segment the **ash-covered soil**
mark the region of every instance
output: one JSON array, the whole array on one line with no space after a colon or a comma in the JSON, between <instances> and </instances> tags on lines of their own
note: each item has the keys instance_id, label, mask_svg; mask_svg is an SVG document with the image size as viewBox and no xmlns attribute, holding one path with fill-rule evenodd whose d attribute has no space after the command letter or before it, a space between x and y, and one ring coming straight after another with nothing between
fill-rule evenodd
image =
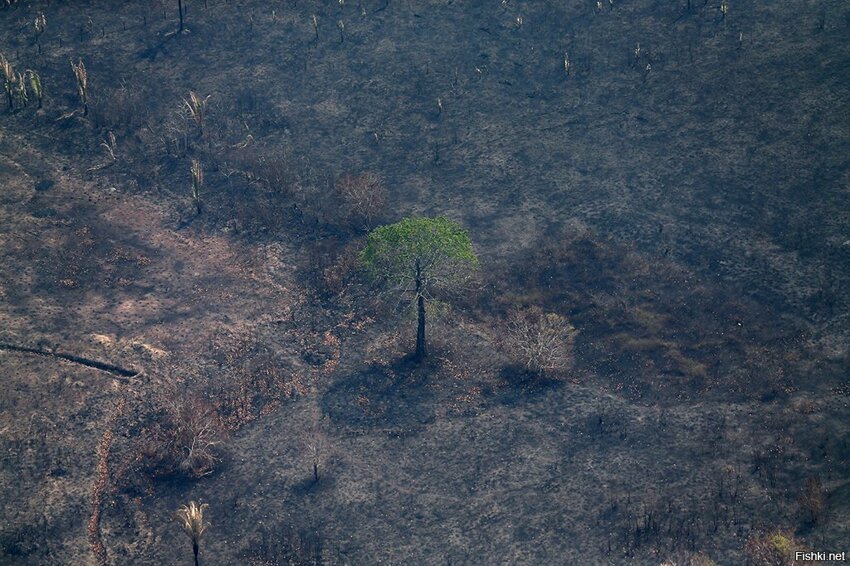
<instances>
[{"instance_id":1,"label":"ash-covered soil","mask_svg":"<svg viewBox=\"0 0 850 566\"><path fill-rule=\"evenodd\" d=\"M768 564L770 552L850 550L850 496L848 460L850 197L850 7L839 1L809 3L608 1L403 2L376 0L337 2L185 1L187 33L178 33L173 2L19 2L0 8L0 51L15 69L0 120L0 343L38 350L42 355L0 348L3 388L0 397L0 562L11 564L176 564L191 561L191 543L172 517L190 499L208 503L210 527L201 542L201 564L350 563L675 564ZM412 215L446 215L467 228L483 267L474 285L444 298L429 322L432 356L418 367L408 359L416 324L358 271L355 258L367 232L337 190L344 175L378 175L387 197L370 219L370 227ZM551 379L529 379L504 348L506 314L532 305L568 318L578 331L571 368ZM85 115L69 61L84 61L88 77ZM139 372L121 376L55 356L58 352ZM16 94L35 71L43 84L43 105ZM200 214L191 192L193 160L204 169ZM207 101L202 125L186 112L191 90Z\"/></svg>"}]
</instances>

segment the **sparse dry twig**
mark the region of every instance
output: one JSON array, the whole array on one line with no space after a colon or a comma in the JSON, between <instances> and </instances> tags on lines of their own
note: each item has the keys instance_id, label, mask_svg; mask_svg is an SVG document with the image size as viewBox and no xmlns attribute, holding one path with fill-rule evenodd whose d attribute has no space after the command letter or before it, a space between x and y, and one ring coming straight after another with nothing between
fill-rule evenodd
<instances>
[{"instance_id":1,"label":"sparse dry twig","mask_svg":"<svg viewBox=\"0 0 850 566\"><path fill-rule=\"evenodd\" d=\"M313 481L318 482L320 477L319 472L319 467L324 456L324 451L326 444L326 437L324 433L317 424L312 430L305 443L312 466L313 476Z\"/></svg>"}]
</instances>

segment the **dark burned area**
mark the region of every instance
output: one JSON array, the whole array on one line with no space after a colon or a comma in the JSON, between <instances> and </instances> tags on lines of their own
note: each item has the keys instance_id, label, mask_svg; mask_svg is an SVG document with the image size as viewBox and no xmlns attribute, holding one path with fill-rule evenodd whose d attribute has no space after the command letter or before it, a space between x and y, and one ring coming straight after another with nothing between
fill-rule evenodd
<instances>
[{"instance_id":1,"label":"dark burned area","mask_svg":"<svg viewBox=\"0 0 850 566\"><path fill-rule=\"evenodd\" d=\"M0 562L7 564L191 564L194 538L200 564L508 564L793 565L795 551L850 551L850 329L850 5L837 0L814 2L607 0L466 2L373 0L183 1L183 31L176 1L7 0L0 10L0 284ZM416 359L417 304L376 275L366 250L380 242L411 244L406 218L428 219L430 247L466 261L426 295L428 352Z\"/></svg>"}]
</instances>

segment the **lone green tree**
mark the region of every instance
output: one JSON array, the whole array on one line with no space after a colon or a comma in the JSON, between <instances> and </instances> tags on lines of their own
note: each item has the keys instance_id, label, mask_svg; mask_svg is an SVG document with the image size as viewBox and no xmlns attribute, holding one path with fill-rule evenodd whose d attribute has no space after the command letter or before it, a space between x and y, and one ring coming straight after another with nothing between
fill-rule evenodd
<instances>
[{"instance_id":1,"label":"lone green tree","mask_svg":"<svg viewBox=\"0 0 850 566\"><path fill-rule=\"evenodd\" d=\"M418 325L414 359L421 362L426 356L426 301L432 298L431 290L455 288L469 277L478 264L468 233L458 224L444 217L430 218L406 218L399 222L379 227L369 233L366 245L360 255L360 260L372 277L403 297L408 295L416 304Z\"/></svg>"}]
</instances>

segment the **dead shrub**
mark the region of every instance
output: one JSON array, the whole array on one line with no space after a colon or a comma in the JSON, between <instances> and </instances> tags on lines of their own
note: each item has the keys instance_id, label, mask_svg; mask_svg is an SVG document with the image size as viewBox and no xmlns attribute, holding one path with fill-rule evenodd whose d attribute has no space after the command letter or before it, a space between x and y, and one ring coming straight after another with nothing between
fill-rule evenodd
<instances>
[{"instance_id":1,"label":"dead shrub","mask_svg":"<svg viewBox=\"0 0 850 566\"><path fill-rule=\"evenodd\" d=\"M341 203L341 220L348 225L359 229L370 230L385 208L387 193L382 180L377 174L366 172L358 175L345 174L334 183L334 190Z\"/></svg>"},{"instance_id":2,"label":"dead shrub","mask_svg":"<svg viewBox=\"0 0 850 566\"><path fill-rule=\"evenodd\" d=\"M144 441L142 452L142 459L145 467L151 475L162 477L177 475L193 478L198 478L211 474L220 460L218 447L221 442L222 428L218 416L210 405L196 396L175 396L159 400L157 409L150 419L150 423L143 433Z\"/></svg>"},{"instance_id":3,"label":"dead shrub","mask_svg":"<svg viewBox=\"0 0 850 566\"><path fill-rule=\"evenodd\" d=\"M547 313L537 306L520 310L512 310L508 316L504 346L514 361L523 365L530 373L541 376L559 374L572 365L574 344L577 331L566 317L555 313Z\"/></svg>"}]
</instances>

